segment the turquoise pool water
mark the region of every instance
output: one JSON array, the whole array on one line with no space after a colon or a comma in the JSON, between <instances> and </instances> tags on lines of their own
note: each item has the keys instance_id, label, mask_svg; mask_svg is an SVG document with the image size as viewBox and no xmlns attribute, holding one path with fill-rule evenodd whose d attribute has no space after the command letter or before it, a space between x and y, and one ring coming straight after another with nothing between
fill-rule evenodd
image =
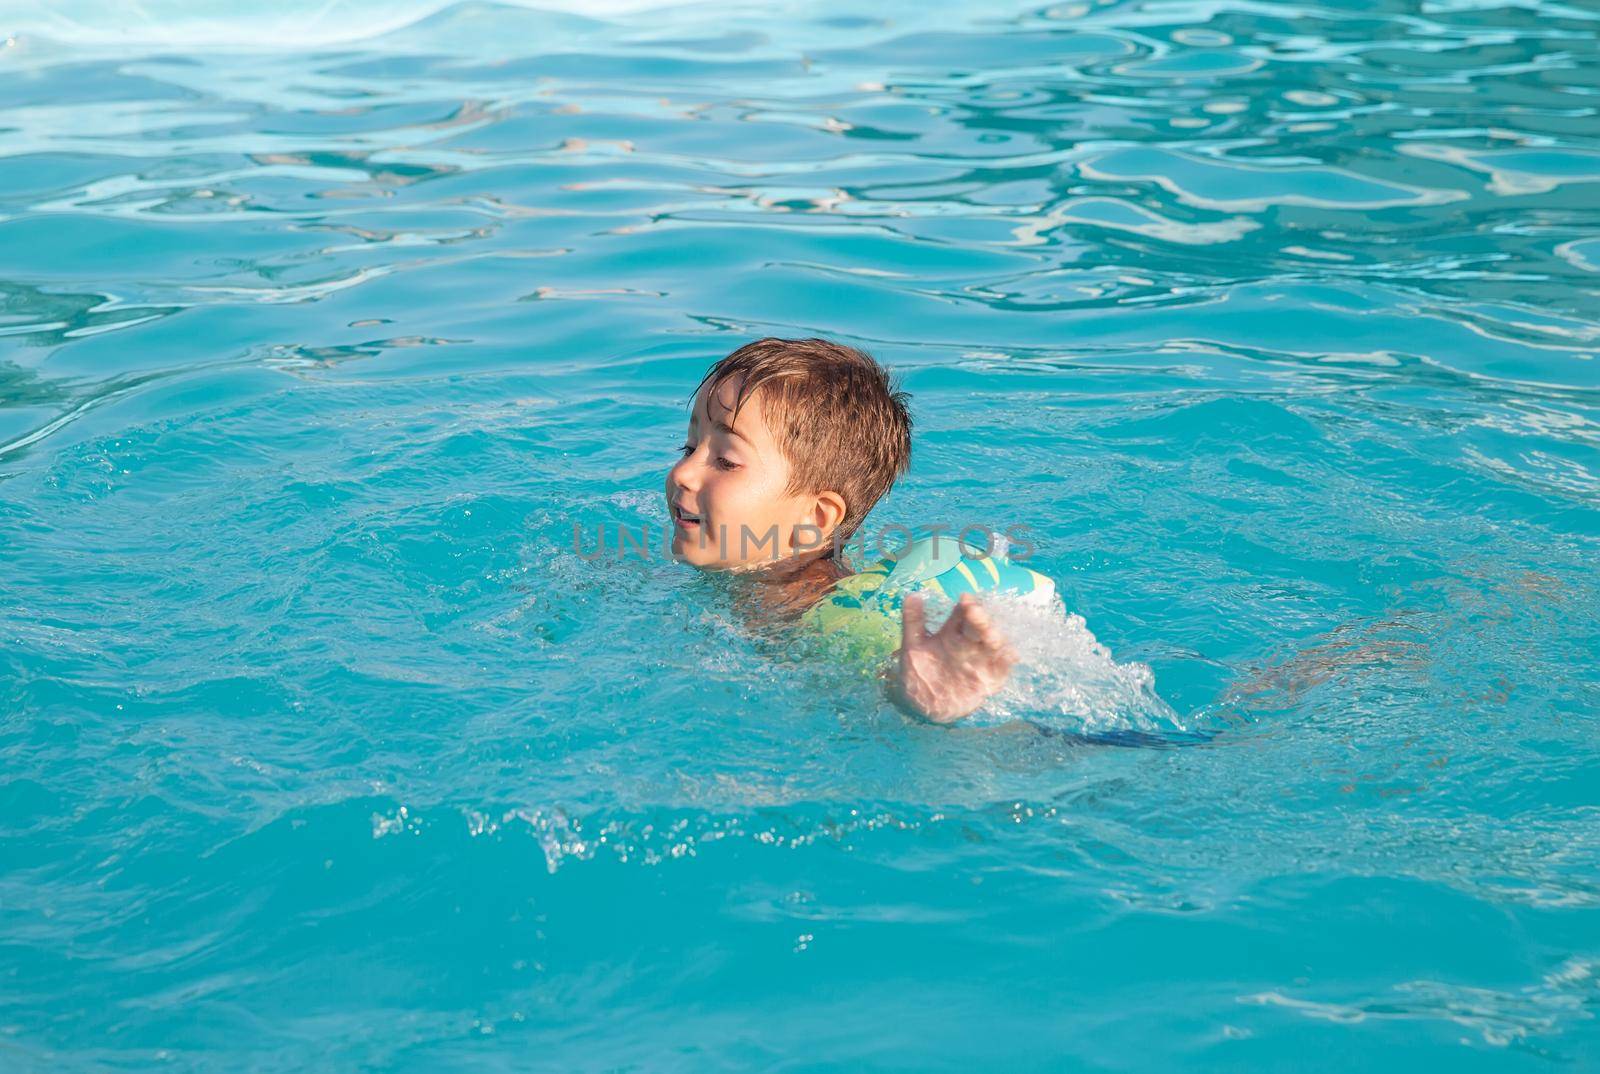
<instances>
[{"instance_id":1,"label":"turquoise pool water","mask_svg":"<svg viewBox=\"0 0 1600 1074\"><path fill-rule=\"evenodd\" d=\"M1600 12L1584 2L907 4L578 9L307 3L233 15L207 4L0 6L0 1068L6 1071L607 1070L1586 1071L1600 1066ZM1019 681L975 727L942 729L906 721L866 682L749 636L725 587L665 561L573 555L572 525L661 525L660 480L683 433L686 397L711 359L759 335L824 334L866 347L904 376L919 424L913 470L875 518L1025 524L1078 621L1030 632Z\"/></svg>"}]
</instances>

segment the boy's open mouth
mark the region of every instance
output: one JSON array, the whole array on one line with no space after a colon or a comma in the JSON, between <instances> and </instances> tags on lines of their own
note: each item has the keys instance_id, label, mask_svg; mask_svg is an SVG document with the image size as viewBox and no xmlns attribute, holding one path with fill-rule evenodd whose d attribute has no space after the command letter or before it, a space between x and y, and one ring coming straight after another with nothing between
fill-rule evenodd
<instances>
[{"instance_id":1,"label":"boy's open mouth","mask_svg":"<svg viewBox=\"0 0 1600 1074\"><path fill-rule=\"evenodd\" d=\"M699 526L701 521L700 516L683 510L680 506L673 505L673 517L676 524L681 527L688 529Z\"/></svg>"}]
</instances>

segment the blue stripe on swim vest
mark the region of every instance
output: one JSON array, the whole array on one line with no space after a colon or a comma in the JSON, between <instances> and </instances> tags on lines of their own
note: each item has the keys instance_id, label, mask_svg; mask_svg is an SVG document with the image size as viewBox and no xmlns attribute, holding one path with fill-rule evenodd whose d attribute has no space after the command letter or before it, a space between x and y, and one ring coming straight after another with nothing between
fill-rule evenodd
<instances>
[{"instance_id":1,"label":"blue stripe on swim vest","mask_svg":"<svg viewBox=\"0 0 1600 1074\"><path fill-rule=\"evenodd\" d=\"M1033 591L1037 587L1036 576L1031 570L1010 563L1006 563L1001 566L1000 581L1000 586L1007 591L1023 594Z\"/></svg>"},{"instance_id":2,"label":"blue stripe on swim vest","mask_svg":"<svg viewBox=\"0 0 1600 1074\"><path fill-rule=\"evenodd\" d=\"M953 600L968 592L977 593L979 588L973 584L970 570L963 570L959 563L957 566L942 573L928 582L938 582L943 593Z\"/></svg>"},{"instance_id":3,"label":"blue stripe on swim vest","mask_svg":"<svg viewBox=\"0 0 1600 1074\"><path fill-rule=\"evenodd\" d=\"M990 584L995 587L1002 586L1001 575L992 556L984 556L972 561L981 565L988 577Z\"/></svg>"},{"instance_id":4,"label":"blue stripe on swim vest","mask_svg":"<svg viewBox=\"0 0 1600 1074\"><path fill-rule=\"evenodd\" d=\"M973 568L969 561L958 561L955 567L965 581L971 585L974 591L982 591L991 587L987 584L989 580L985 574L981 582L978 574L974 572Z\"/></svg>"},{"instance_id":5,"label":"blue stripe on swim vest","mask_svg":"<svg viewBox=\"0 0 1600 1074\"><path fill-rule=\"evenodd\" d=\"M976 592L1016 591L1025 592L1032 588L1032 581L1026 572L994 557L985 555L965 557L955 565L954 571Z\"/></svg>"}]
</instances>

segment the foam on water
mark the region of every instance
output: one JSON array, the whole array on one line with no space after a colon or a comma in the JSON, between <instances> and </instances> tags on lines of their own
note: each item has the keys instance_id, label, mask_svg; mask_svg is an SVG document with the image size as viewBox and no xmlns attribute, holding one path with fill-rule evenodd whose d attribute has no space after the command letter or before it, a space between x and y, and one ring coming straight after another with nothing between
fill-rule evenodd
<instances>
[{"instance_id":1,"label":"foam on water","mask_svg":"<svg viewBox=\"0 0 1600 1074\"><path fill-rule=\"evenodd\" d=\"M1182 718L1158 697L1152 671L1142 663L1118 663L1107 648L1095 639L1082 616L1068 613L1058 600L1047 606L1003 594L985 596L983 604L1017 652L1018 663L1004 689L971 718L972 726L990 726L1020 719L1042 726L1083 734L1133 730L1151 732L1188 730ZM927 598L928 628L937 629L953 610L954 602L931 595Z\"/></svg>"}]
</instances>

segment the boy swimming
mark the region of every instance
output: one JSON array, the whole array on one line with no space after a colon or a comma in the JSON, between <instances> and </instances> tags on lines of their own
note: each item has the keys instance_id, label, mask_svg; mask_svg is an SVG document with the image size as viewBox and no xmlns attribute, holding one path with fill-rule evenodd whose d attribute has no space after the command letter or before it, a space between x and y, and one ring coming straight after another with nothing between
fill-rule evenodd
<instances>
[{"instance_id":1,"label":"boy swimming","mask_svg":"<svg viewBox=\"0 0 1600 1074\"><path fill-rule=\"evenodd\" d=\"M667 474L665 491L673 522L672 555L700 569L748 572L760 585L767 608L796 617L826 597L836 582L850 573L838 551L909 464L912 428L905 393L894 390L887 374L870 356L854 348L815 338L792 340L766 338L742 346L710 367L696 392L681 460ZM901 643L885 672L891 696L907 710L937 723L951 723L973 713L1005 683L1017 656L971 592L962 595L947 621L935 632L927 631L922 594L908 593L902 604Z\"/></svg>"}]
</instances>

